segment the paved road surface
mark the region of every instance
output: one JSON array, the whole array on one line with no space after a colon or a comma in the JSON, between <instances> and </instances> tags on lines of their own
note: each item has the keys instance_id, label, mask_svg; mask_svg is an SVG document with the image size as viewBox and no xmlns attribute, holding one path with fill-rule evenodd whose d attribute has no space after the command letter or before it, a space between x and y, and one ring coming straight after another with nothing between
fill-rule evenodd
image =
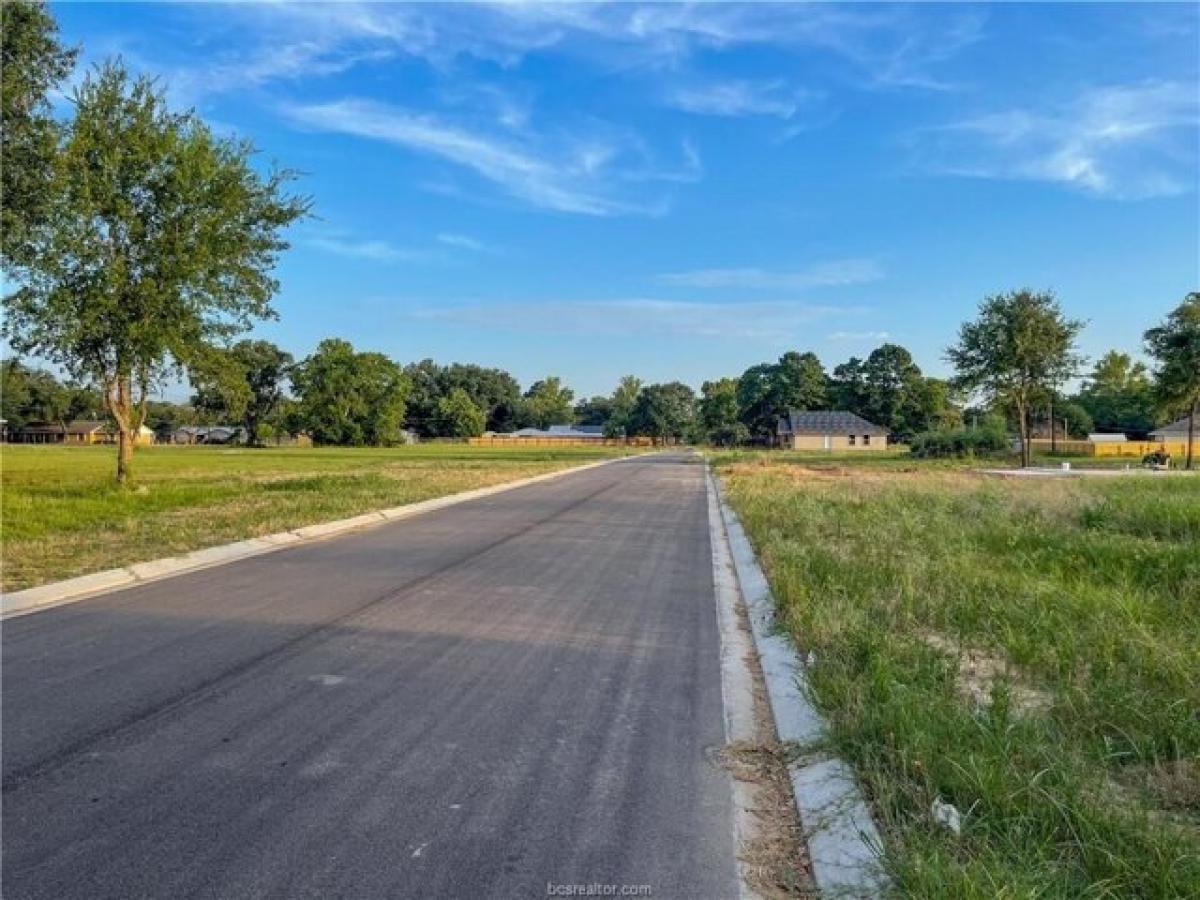
<instances>
[{"instance_id":1,"label":"paved road surface","mask_svg":"<svg viewBox=\"0 0 1200 900\"><path fill-rule=\"evenodd\" d=\"M735 897L729 783L711 759L723 736L718 652L702 467L684 456L626 461L355 534L271 554L7 621L3 627L3 888L5 898L545 897L548 883L650 884L656 897Z\"/></svg>"}]
</instances>

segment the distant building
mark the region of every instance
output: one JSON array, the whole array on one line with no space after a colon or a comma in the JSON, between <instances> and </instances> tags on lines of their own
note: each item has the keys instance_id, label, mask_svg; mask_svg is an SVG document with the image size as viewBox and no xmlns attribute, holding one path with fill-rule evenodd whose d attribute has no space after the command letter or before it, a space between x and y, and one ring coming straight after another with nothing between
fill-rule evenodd
<instances>
[{"instance_id":1,"label":"distant building","mask_svg":"<svg viewBox=\"0 0 1200 900\"><path fill-rule=\"evenodd\" d=\"M1158 442L1171 442L1175 441L1186 442L1188 437L1188 429L1189 421L1187 416L1176 421L1158 428L1150 433L1151 440ZM1200 438L1200 423L1196 429L1197 437Z\"/></svg>"},{"instance_id":2,"label":"distant building","mask_svg":"<svg viewBox=\"0 0 1200 900\"><path fill-rule=\"evenodd\" d=\"M1088 441L1094 443L1124 443L1128 440L1126 435L1122 433L1089 433L1087 437Z\"/></svg>"},{"instance_id":3,"label":"distant building","mask_svg":"<svg viewBox=\"0 0 1200 900\"><path fill-rule=\"evenodd\" d=\"M890 431L848 411L793 411L778 420L776 437L778 445L786 449L859 450L885 449Z\"/></svg>"},{"instance_id":4,"label":"distant building","mask_svg":"<svg viewBox=\"0 0 1200 900\"><path fill-rule=\"evenodd\" d=\"M9 440L14 443L86 445L117 443L117 434L115 428L107 421L77 420L66 423L33 423L10 433ZM142 426L136 439L136 444L145 445L154 443L154 432L146 426Z\"/></svg>"},{"instance_id":5,"label":"distant building","mask_svg":"<svg viewBox=\"0 0 1200 900\"><path fill-rule=\"evenodd\" d=\"M246 437L245 429L239 426L182 426L171 432L171 443L181 445L204 444L217 444L221 445L243 443Z\"/></svg>"},{"instance_id":6,"label":"distant building","mask_svg":"<svg viewBox=\"0 0 1200 900\"><path fill-rule=\"evenodd\" d=\"M503 436L518 438L549 438L569 440L604 440L604 426L579 426L562 424L564 425L550 425L548 429L528 428L520 429Z\"/></svg>"}]
</instances>

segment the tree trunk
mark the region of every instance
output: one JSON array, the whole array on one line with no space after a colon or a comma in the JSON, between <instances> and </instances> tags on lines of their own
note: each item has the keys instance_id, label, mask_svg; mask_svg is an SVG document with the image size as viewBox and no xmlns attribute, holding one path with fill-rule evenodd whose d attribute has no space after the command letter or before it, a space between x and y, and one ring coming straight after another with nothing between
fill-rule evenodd
<instances>
[{"instance_id":1,"label":"tree trunk","mask_svg":"<svg viewBox=\"0 0 1200 900\"><path fill-rule=\"evenodd\" d=\"M1024 403L1018 402L1017 406L1019 434L1021 444L1020 459L1021 468L1029 467L1031 460L1031 448L1027 416L1027 411Z\"/></svg>"},{"instance_id":2,"label":"tree trunk","mask_svg":"<svg viewBox=\"0 0 1200 900\"><path fill-rule=\"evenodd\" d=\"M105 394L109 409L118 428L118 453L116 481L123 486L128 484L132 477L132 459L134 447L134 441L140 422L136 426L132 397L132 379L129 373L118 373L111 385L106 388Z\"/></svg>"},{"instance_id":3,"label":"tree trunk","mask_svg":"<svg viewBox=\"0 0 1200 900\"><path fill-rule=\"evenodd\" d=\"M1200 400L1193 400L1189 415L1188 430L1188 442L1186 450L1186 470L1192 470L1194 465L1194 443L1196 438L1195 431L1197 414L1200 409Z\"/></svg>"},{"instance_id":4,"label":"tree trunk","mask_svg":"<svg viewBox=\"0 0 1200 900\"><path fill-rule=\"evenodd\" d=\"M1051 435L1051 453L1055 453L1057 449L1056 432L1054 416L1054 406L1052 395L1049 400L1049 419Z\"/></svg>"},{"instance_id":5,"label":"tree trunk","mask_svg":"<svg viewBox=\"0 0 1200 900\"><path fill-rule=\"evenodd\" d=\"M132 477L132 464L134 445L134 435L124 427L120 427L118 435L118 449L117 480L119 484L127 485Z\"/></svg>"}]
</instances>

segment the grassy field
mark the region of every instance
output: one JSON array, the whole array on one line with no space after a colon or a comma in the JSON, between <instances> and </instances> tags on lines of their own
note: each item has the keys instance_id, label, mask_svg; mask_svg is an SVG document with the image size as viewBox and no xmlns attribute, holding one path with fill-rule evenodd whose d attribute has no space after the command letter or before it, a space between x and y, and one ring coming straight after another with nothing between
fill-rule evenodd
<instances>
[{"instance_id":1,"label":"grassy field","mask_svg":"<svg viewBox=\"0 0 1200 900\"><path fill-rule=\"evenodd\" d=\"M715 460L768 572L786 626L802 650L816 654L810 676L816 700L830 718L832 748L856 765L882 824L898 894L914 897L1200 897L1200 476L1043 479L990 479L955 468L884 459L831 465L791 454L720 456ZM960 836L934 822L930 807L940 798L964 814Z\"/></svg>"},{"instance_id":2,"label":"grassy field","mask_svg":"<svg viewBox=\"0 0 1200 900\"><path fill-rule=\"evenodd\" d=\"M115 450L111 447L48 447L4 445L0 457L2 467L3 589L14 590L76 575L498 483L626 453L622 448L490 448L451 444L430 444L390 449L258 449L206 447L154 447L138 449L135 459L136 488L124 491L114 485Z\"/></svg>"}]
</instances>

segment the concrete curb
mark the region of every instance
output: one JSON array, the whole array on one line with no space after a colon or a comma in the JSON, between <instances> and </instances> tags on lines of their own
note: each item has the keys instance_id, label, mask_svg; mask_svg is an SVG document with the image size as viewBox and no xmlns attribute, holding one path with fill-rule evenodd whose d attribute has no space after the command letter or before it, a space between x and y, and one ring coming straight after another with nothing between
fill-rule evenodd
<instances>
[{"instance_id":1,"label":"concrete curb","mask_svg":"<svg viewBox=\"0 0 1200 900\"><path fill-rule=\"evenodd\" d=\"M794 796L807 842L814 880L823 897L873 898L881 896L889 886L880 861L883 843L851 769L841 760L822 753L809 753L789 766ZM809 748L821 742L827 728L823 718L810 701L804 665L789 639L775 631L775 604L766 579L740 521L727 502L719 481L709 468L708 477L717 498L734 566L761 664L779 739Z\"/></svg>"},{"instance_id":2,"label":"concrete curb","mask_svg":"<svg viewBox=\"0 0 1200 900\"><path fill-rule=\"evenodd\" d=\"M184 555L137 563L124 567L93 573L0 596L0 619L36 612L139 584L162 579L273 552L296 544L314 541L414 516L541 482L642 456L638 454L604 460L382 510L334 521L305 526L291 530L193 551Z\"/></svg>"}]
</instances>

